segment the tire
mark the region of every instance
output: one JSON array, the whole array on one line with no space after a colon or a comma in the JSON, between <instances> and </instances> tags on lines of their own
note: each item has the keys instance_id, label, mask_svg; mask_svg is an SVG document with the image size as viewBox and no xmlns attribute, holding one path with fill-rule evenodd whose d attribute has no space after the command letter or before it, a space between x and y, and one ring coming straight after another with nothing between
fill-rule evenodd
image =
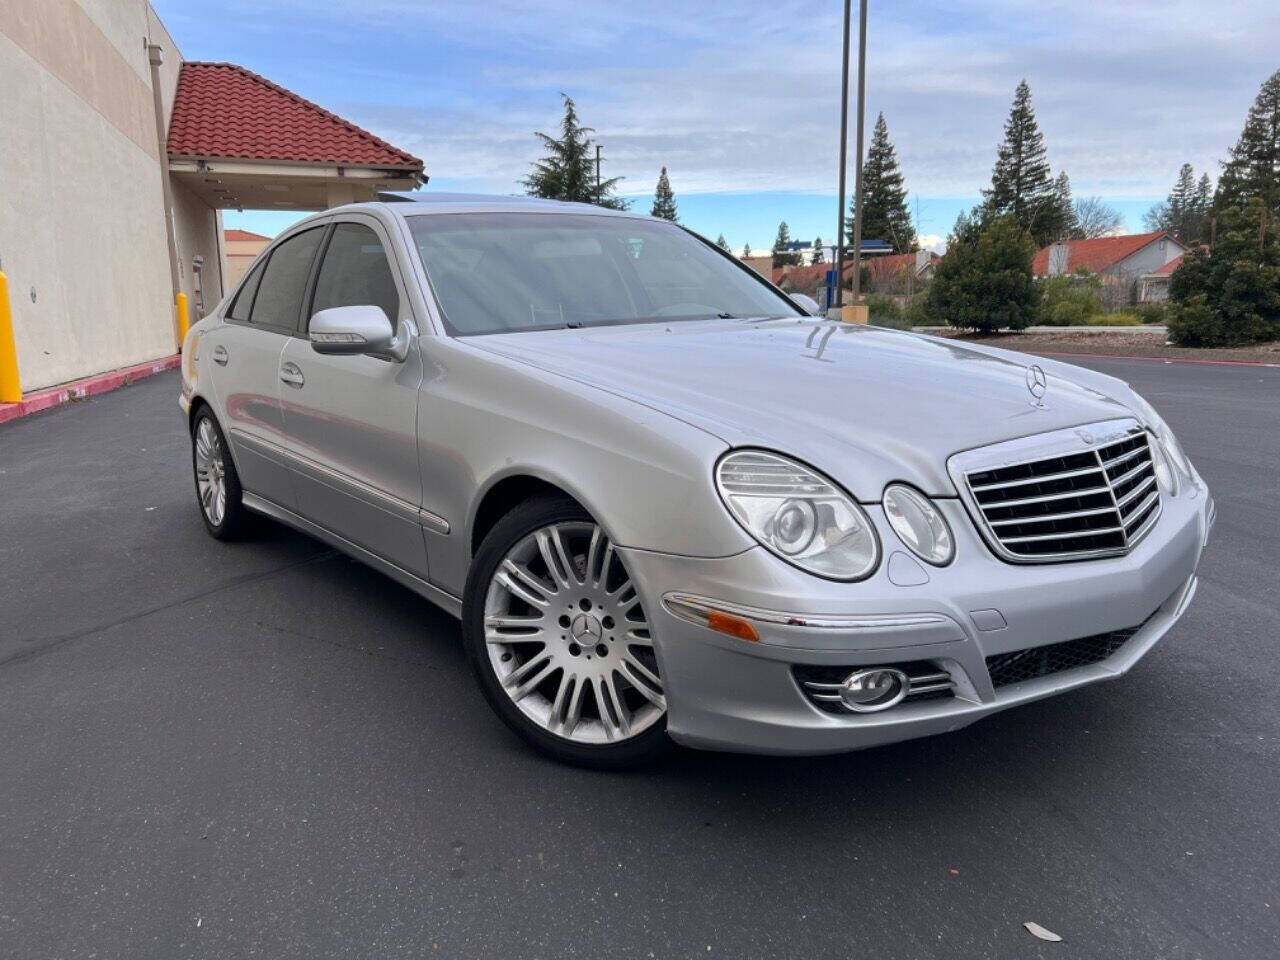
<instances>
[{"instance_id":1,"label":"tire","mask_svg":"<svg viewBox=\"0 0 1280 960\"><path fill-rule=\"evenodd\" d=\"M670 747L666 729L666 701L643 603L622 562L603 531L579 504L565 497L537 497L518 506L501 519L486 536L473 561L463 597L463 634L468 657L485 698L503 721L527 743L561 762L601 769L621 769L651 761Z\"/></svg>"},{"instance_id":2,"label":"tire","mask_svg":"<svg viewBox=\"0 0 1280 960\"><path fill-rule=\"evenodd\" d=\"M225 438L210 408L202 405L192 422L192 463L198 508L206 529L212 537L222 541L238 539L249 531L252 519L243 505L240 481Z\"/></svg>"}]
</instances>

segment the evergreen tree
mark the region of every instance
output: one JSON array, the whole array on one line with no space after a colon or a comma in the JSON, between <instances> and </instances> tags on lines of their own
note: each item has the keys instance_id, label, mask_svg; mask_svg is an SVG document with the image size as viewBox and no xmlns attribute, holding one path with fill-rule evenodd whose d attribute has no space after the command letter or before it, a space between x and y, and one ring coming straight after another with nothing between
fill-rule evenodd
<instances>
[{"instance_id":1,"label":"evergreen tree","mask_svg":"<svg viewBox=\"0 0 1280 960\"><path fill-rule=\"evenodd\" d=\"M786 221L782 221L779 226L773 249L772 264L774 268L797 265L801 264L801 255L797 252L790 252L786 247L792 242Z\"/></svg>"},{"instance_id":2,"label":"evergreen tree","mask_svg":"<svg viewBox=\"0 0 1280 960\"><path fill-rule=\"evenodd\" d=\"M574 101L568 95L562 94L564 108L560 137L554 138L542 132L534 132L549 151L547 156L533 164L533 169L523 182L528 195L549 199L596 204L613 209L626 209L629 202L613 194L622 177L609 178L596 185L594 143L589 135L594 129L580 125Z\"/></svg>"},{"instance_id":3,"label":"evergreen tree","mask_svg":"<svg viewBox=\"0 0 1280 960\"><path fill-rule=\"evenodd\" d=\"M890 244L895 253L914 251L918 245L907 203L907 194L895 150L888 136L887 125L881 112L878 117L873 130L873 135L862 171L864 219L861 234L864 239L878 239ZM854 221L857 213L855 197L850 204L850 213L847 231L847 243L851 245L853 240Z\"/></svg>"},{"instance_id":4,"label":"evergreen tree","mask_svg":"<svg viewBox=\"0 0 1280 960\"><path fill-rule=\"evenodd\" d=\"M811 258L810 261L811 265L825 263L825 254L820 236L815 238L812 248Z\"/></svg>"},{"instance_id":5,"label":"evergreen tree","mask_svg":"<svg viewBox=\"0 0 1280 960\"><path fill-rule=\"evenodd\" d=\"M716 240L716 245L726 251L732 251L723 233L721 233Z\"/></svg>"},{"instance_id":6,"label":"evergreen tree","mask_svg":"<svg viewBox=\"0 0 1280 960\"><path fill-rule=\"evenodd\" d=\"M1005 214L985 222L962 214L949 240L947 253L939 263L926 295L925 312L932 322L949 324L958 328L991 331L1006 327L1019 331L1035 321L1039 293L1032 279L1032 261L1036 247L1031 237L1012 214Z\"/></svg>"},{"instance_id":7,"label":"evergreen tree","mask_svg":"<svg viewBox=\"0 0 1280 960\"><path fill-rule=\"evenodd\" d=\"M676 201L670 185L666 167L663 166L656 186L654 200L650 215L674 222L678 221Z\"/></svg>"},{"instance_id":8,"label":"evergreen tree","mask_svg":"<svg viewBox=\"0 0 1280 960\"><path fill-rule=\"evenodd\" d=\"M1233 206L1244 208L1251 199L1259 199L1271 219L1280 215L1280 69L1264 82L1249 112L1241 136L1224 165L1214 203L1215 211Z\"/></svg>"},{"instance_id":9,"label":"evergreen tree","mask_svg":"<svg viewBox=\"0 0 1280 960\"><path fill-rule=\"evenodd\" d=\"M1042 222L1041 226L1049 235L1051 241L1077 237L1079 227L1074 204L1069 177L1066 171L1061 171L1053 182L1053 199L1050 205L1051 217L1045 219L1052 222Z\"/></svg>"},{"instance_id":10,"label":"evergreen tree","mask_svg":"<svg viewBox=\"0 0 1280 960\"><path fill-rule=\"evenodd\" d=\"M984 219L990 219L1008 213L1031 234L1035 243L1042 246L1060 237L1063 228L1061 199L1055 190L1043 138L1035 118L1029 85L1024 80L1019 83L1005 127L1004 142L999 146L990 189L983 192L985 202Z\"/></svg>"},{"instance_id":11,"label":"evergreen tree","mask_svg":"<svg viewBox=\"0 0 1280 960\"><path fill-rule=\"evenodd\" d=\"M1205 224L1210 209L1212 188L1207 174L1203 175L1197 183L1191 163L1183 163L1176 182L1165 200L1153 206L1144 216L1144 222L1150 230L1167 230L1183 242L1190 244L1207 238Z\"/></svg>"},{"instance_id":12,"label":"evergreen tree","mask_svg":"<svg viewBox=\"0 0 1280 960\"><path fill-rule=\"evenodd\" d=\"M1214 347L1231 346L1280 339L1280 233L1273 226L1264 230L1269 218L1260 197L1252 197L1245 206L1228 207L1221 212L1213 248L1207 252L1197 250L1185 256L1170 280L1169 338L1180 345Z\"/></svg>"},{"instance_id":13,"label":"evergreen tree","mask_svg":"<svg viewBox=\"0 0 1280 960\"><path fill-rule=\"evenodd\" d=\"M752 252L749 243L744 244L742 259L747 259L752 256Z\"/></svg>"}]
</instances>

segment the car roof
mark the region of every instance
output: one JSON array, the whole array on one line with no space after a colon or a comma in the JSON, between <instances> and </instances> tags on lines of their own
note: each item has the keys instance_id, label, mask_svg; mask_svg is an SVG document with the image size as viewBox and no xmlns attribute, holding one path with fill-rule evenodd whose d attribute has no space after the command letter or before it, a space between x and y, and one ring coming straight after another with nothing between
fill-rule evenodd
<instances>
[{"instance_id":1,"label":"car roof","mask_svg":"<svg viewBox=\"0 0 1280 960\"><path fill-rule=\"evenodd\" d=\"M508 196L464 193L379 191L377 201L344 205L324 211L324 214L363 209L376 208L399 217L477 212L566 213L632 218L653 219L646 214L624 210L614 210L586 203L569 202L524 196Z\"/></svg>"}]
</instances>

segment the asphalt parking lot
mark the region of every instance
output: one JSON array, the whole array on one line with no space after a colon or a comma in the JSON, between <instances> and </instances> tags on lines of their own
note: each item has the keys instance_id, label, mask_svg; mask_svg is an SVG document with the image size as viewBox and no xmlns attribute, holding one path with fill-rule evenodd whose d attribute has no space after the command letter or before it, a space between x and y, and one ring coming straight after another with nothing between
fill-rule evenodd
<instances>
[{"instance_id":1,"label":"asphalt parking lot","mask_svg":"<svg viewBox=\"0 0 1280 960\"><path fill-rule=\"evenodd\" d=\"M1169 637L1125 679L1001 714L955 734L835 758L782 760L678 751L656 768L606 775L553 765L525 750L490 713L468 674L455 621L389 580L303 536L279 528L245 544L219 545L205 534L196 511L175 373L0 427L0 957L495 957L1258 958L1280 956L1280 519L1280 369L1094 360L1087 364L1127 379L1165 414L1218 497L1219 517L1193 608ZM1043 944L1022 928L1034 920L1065 939Z\"/></svg>"}]
</instances>

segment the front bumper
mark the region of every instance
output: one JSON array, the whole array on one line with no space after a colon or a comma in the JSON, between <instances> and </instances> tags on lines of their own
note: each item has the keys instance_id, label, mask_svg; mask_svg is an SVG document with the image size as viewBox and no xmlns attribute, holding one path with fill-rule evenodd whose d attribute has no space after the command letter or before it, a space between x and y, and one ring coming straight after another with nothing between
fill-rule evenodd
<instances>
[{"instance_id":1,"label":"front bumper","mask_svg":"<svg viewBox=\"0 0 1280 960\"><path fill-rule=\"evenodd\" d=\"M956 559L946 568L925 567L907 556L879 506L867 507L885 550L885 561L873 577L858 583L835 583L804 574L757 547L728 558L702 559L631 549L620 550L644 597L667 695L669 734L680 743L699 748L778 754L836 753L958 729L996 711L1125 673L1179 620L1196 590L1195 570L1213 522L1213 501L1201 485L1165 500L1163 515L1150 534L1125 557L1066 563L1016 566L999 561L982 541L958 500L938 500L957 540ZM795 665L854 667L918 661L949 673L954 686L950 696L900 704L878 714L832 714L806 698L792 672ZM999 687L993 686L986 657L1140 626L1113 655L1102 661ZM711 598L740 611L785 612L788 616L746 616L757 628L759 643L736 639L679 617L660 598L678 595Z\"/></svg>"}]
</instances>

